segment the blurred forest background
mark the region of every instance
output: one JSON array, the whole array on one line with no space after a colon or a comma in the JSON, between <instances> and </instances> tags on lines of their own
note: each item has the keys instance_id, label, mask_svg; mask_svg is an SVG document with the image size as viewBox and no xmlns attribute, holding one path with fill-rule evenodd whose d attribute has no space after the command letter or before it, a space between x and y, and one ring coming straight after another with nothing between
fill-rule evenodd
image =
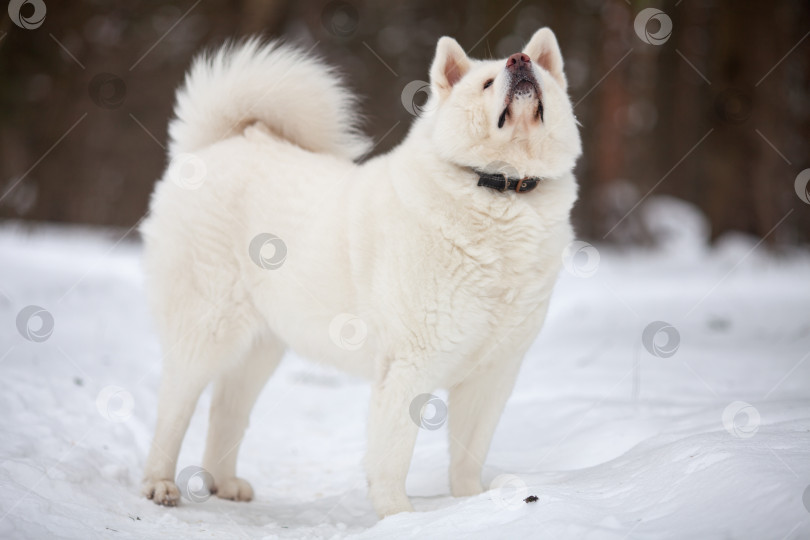
<instances>
[{"instance_id":1,"label":"blurred forest background","mask_svg":"<svg viewBox=\"0 0 810 540\"><path fill-rule=\"evenodd\" d=\"M23 29L4 13L0 23L0 218L133 227L145 213L151 188L165 166L166 126L172 110L173 95L194 53L228 39L255 33L288 39L321 54L347 74L350 83L364 98L366 129L378 144L374 153L385 152L403 138L413 117L402 103L402 91L410 81L425 80L438 37L453 35L472 57L503 57L518 51L538 27L551 26L560 41L576 113L582 124L584 151L576 172L582 189L574 220L581 238L627 243L651 240L638 211L626 214L650 193L669 195L694 203L708 216L712 238L734 229L766 238L770 244L800 244L810 242L810 207L796 194L796 176L810 165L810 3L806 0L745 1L737 0L683 0L664 2L617 0L484 1L480 0L303 1L281 0L73 1L19 0L21 17L37 25L37 2L47 6L47 14L39 27ZM638 13L653 6L666 14L636 28Z\"/></svg>"}]
</instances>

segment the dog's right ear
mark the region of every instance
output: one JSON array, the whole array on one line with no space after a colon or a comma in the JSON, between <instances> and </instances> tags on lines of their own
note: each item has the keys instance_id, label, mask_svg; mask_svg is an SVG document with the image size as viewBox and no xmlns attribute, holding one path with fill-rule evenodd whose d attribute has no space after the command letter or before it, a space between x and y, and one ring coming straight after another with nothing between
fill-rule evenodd
<instances>
[{"instance_id":1,"label":"dog's right ear","mask_svg":"<svg viewBox=\"0 0 810 540\"><path fill-rule=\"evenodd\" d=\"M561 86L565 90L567 86L566 78L563 69L563 58L556 38L552 30L546 27L536 31L529 43L525 47L523 52L529 56L531 60L541 67L547 70L552 76Z\"/></svg>"},{"instance_id":2,"label":"dog's right ear","mask_svg":"<svg viewBox=\"0 0 810 540\"><path fill-rule=\"evenodd\" d=\"M450 93L454 85L466 74L470 67L470 62L465 52L454 38L447 37L441 37L437 44L436 53L430 71L431 87L440 100L444 100Z\"/></svg>"}]
</instances>

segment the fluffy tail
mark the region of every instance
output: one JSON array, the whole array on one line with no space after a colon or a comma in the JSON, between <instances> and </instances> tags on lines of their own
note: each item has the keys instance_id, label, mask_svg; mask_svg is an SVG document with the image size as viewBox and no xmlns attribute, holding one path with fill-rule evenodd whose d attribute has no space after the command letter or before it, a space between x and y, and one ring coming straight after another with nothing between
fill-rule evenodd
<instances>
[{"instance_id":1,"label":"fluffy tail","mask_svg":"<svg viewBox=\"0 0 810 540\"><path fill-rule=\"evenodd\" d=\"M186 152L192 152L239 133L246 124L261 121L281 137L311 151L333 154L355 160L370 148L368 139L360 133L357 126L359 118L353 111L356 98L343 87L335 71L321 61L293 47L276 43L262 44L259 39L254 38L240 44L226 45L210 55L204 54L196 58L177 94L175 116L169 125L170 157Z\"/></svg>"}]
</instances>

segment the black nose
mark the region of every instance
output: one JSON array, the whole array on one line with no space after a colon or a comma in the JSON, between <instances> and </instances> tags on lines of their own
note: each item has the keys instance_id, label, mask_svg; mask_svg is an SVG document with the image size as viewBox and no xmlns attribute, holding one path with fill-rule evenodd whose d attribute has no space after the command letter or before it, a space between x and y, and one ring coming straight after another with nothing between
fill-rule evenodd
<instances>
[{"instance_id":1,"label":"black nose","mask_svg":"<svg viewBox=\"0 0 810 540\"><path fill-rule=\"evenodd\" d=\"M521 53L516 53L507 58L506 66L509 71L515 71L525 69L527 69L531 63L530 59L527 54Z\"/></svg>"}]
</instances>

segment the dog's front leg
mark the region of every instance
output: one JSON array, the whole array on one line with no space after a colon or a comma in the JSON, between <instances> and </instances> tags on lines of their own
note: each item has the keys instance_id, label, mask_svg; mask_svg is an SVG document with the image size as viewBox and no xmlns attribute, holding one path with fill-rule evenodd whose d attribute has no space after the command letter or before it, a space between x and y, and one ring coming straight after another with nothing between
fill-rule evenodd
<instances>
[{"instance_id":1,"label":"dog's front leg","mask_svg":"<svg viewBox=\"0 0 810 540\"><path fill-rule=\"evenodd\" d=\"M418 429L409 412L410 405L414 398L430 390L413 364L397 361L390 366L385 375L373 385L369 414L366 465L370 499L378 515L382 517L406 511L414 511L406 494L405 483L412 456Z\"/></svg>"},{"instance_id":2,"label":"dog's front leg","mask_svg":"<svg viewBox=\"0 0 810 540\"><path fill-rule=\"evenodd\" d=\"M547 302L540 305L535 312L517 327L504 329L474 359L474 364L465 378L449 390L450 484L452 493L455 497L476 495L482 492L481 473L493 436L505 405L512 391L522 360L543 322L548 306Z\"/></svg>"},{"instance_id":3,"label":"dog's front leg","mask_svg":"<svg viewBox=\"0 0 810 540\"><path fill-rule=\"evenodd\" d=\"M511 393L520 366L520 357L492 363L470 375L466 379L449 390L450 481L451 492L455 497L476 495L482 492L481 475L484 462L506 401Z\"/></svg>"}]
</instances>

